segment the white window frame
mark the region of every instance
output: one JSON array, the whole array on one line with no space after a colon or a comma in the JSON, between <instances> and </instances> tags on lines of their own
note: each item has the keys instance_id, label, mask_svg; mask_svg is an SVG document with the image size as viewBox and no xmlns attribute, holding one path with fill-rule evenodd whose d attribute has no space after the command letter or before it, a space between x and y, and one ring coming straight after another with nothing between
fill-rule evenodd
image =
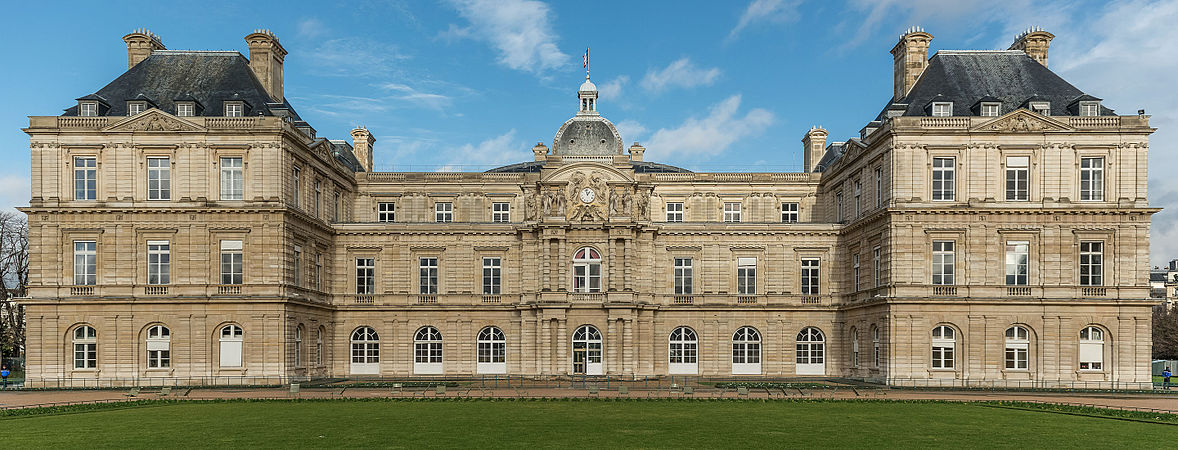
<instances>
[{"instance_id":1,"label":"white window frame","mask_svg":"<svg viewBox=\"0 0 1178 450\"><path fill-rule=\"evenodd\" d=\"M151 156L146 158L146 163L148 172L147 181L147 188L148 200L155 201L165 201L170 200L170 157Z\"/></svg>"},{"instance_id":2,"label":"white window frame","mask_svg":"<svg viewBox=\"0 0 1178 450\"><path fill-rule=\"evenodd\" d=\"M476 338L476 370L478 374L506 374L506 340L504 332L497 326L487 326L480 331Z\"/></svg>"},{"instance_id":3,"label":"white window frame","mask_svg":"<svg viewBox=\"0 0 1178 450\"><path fill-rule=\"evenodd\" d=\"M666 205L666 222L671 222L675 223L684 221L684 203L680 202L668 202Z\"/></svg>"},{"instance_id":4,"label":"white window frame","mask_svg":"<svg viewBox=\"0 0 1178 450\"><path fill-rule=\"evenodd\" d=\"M165 325L154 325L148 328L145 341L147 364L147 369L165 369L170 367L170 331Z\"/></svg>"},{"instance_id":5,"label":"white window frame","mask_svg":"<svg viewBox=\"0 0 1178 450\"><path fill-rule=\"evenodd\" d=\"M860 180L855 180L853 183L853 191L855 211L855 217L857 218L862 216L861 197L862 189Z\"/></svg>"},{"instance_id":6,"label":"white window frame","mask_svg":"<svg viewBox=\"0 0 1178 450\"><path fill-rule=\"evenodd\" d=\"M576 329L572 337L572 353L570 362L573 374L590 375L603 375L603 343L600 331L592 325L582 325Z\"/></svg>"},{"instance_id":7,"label":"white window frame","mask_svg":"<svg viewBox=\"0 0 1178 450\"><path fill-rule=\"evenodd\" d=\"M299 209L302 209L301 200L301 168L297 166L292 168L292 177L293 199L294 206Z\"/></svg>"},{"instance_id":8,"label":"white window frame","mask_svg":"<svg viewBox=\"0 0 1178 450\"><path fill-rule=\"evenodd\" d=\"M220 199L224 201L241 201L244 197L244 173L243 158L239 156L232 157L220 157Z\"/></svg>"},{"instance_id":9,"label":"white window frame","mask_svg":"<svg viewBox=\"0 0 1178 450\"><path fill-rule=\"evenodd\" d=\"M675 295L693 295L693 259L689 257L684 258L676 257L673 260L673 291Z\"/></svg>"},{"instance_id":10,"label":"white window frame","mask_svg":"<svg viewBox=\"0 0 1178 450\"><path fill-rule=\"evenodd\" d=\"M227 102L224 102L224 117L244 117L244 103L239 101L231 101Z\"/></svg>"},{"instance_id":11,"label":"white window frame","mask_svg":"<svg viewBox=\"0 0 1178 450\"><path fill-rule=\"evenodd\" d=\"M127 103L127 116L133 116L142 113L148 109L146 102L142 101L131 101Z\"/></svg>"},{"instance_id":12,"label":"white window frame","mask_svg":"<svg viewBox=\"0 0 1178 450\"><path fill-rule=\"evenodd\" d=\"M980 116L985 117L998 117L1000 114L1000 103L996 102L985 102L980 105Z\"/></svg>"},{"instance_id":13,"label":"white window frame","mask_svg":"<svg viewBox=\"0 0 1178 450\"><path fill-rule=\"evenodd\" d=\"M934 370L955 370L956 344L956 338L957 332L953 327L946 325L937 325L932 331L930 363L930 367Z\"/></svg>"},{"instance_id":14,"label":"white window frame","mask_svg":"<svg viewBox=\"0 0 1178 450\"><path fill-rule=\"evenodd\" d=\"M73 330L73 370L92 370L97 369L97 334L95 329L89 325L81 325Z\"/></svg>"},{"instance_id":15,"label":"white window frame","mask_svg":"<svg viewBox=\"0 0 1178 450\"><path fill-rule=\"evenodd\" d=\"M502 261L500 257L482 257L482 283L484 295L497 295L501 294L502 270Z\"/></svg>"},{"instance_id":16,"label":"white window frame","mask_svg":"<svg viewBox=\"0 0 1178 450\"><path fill-rule=\"evenodd\" d=\"M932 277L931 284L936 285L954 285L956 272L955 269L955 240L934 240L932 243Z\"/></svg>"},{"instance_id":17,"label":"white window frame","mask_svg":"<svg viewBox=\"0 0 1178 450\"><path fill-rule=\"evenodd\" d=\"M932 157L931 201L955 201L955 157Z\"/></svg>"},{"instance_id":18,"label":"white window frame","mask_svg":"<svg viewBox=\"0 0 1178 450\"><path fill-rule=\"evenodd\" d=\"M732 375L761 375L761 354L762 344L761 335L756 328L749 326L742 326L732 335L731 350Z\"/></svg>"},{"instance_id":19,"label":"white window frame","mask_svg":"<svg viewBox=\"0 0 1178 450\"><path fill-rule=\"evenodd\" d=\"M1079 371L1104 372L1104 365L1105 331L1099 327L1090 325L1081 329L1078 350Z\"/></svg>"},{"instance_id":20,"label":"white window frame","mask_svg":"<svg viewBox=\"0 0 1178 450\"><path fill-rule=\"evenodd\" d=\"M819 328L808 326L799 331L795 343L795 375L825 375L825 335Z\"/></svg>"},{"instance_id":21,"label":"white window frame","mask_svg":"<svg viewBox=\"0 0 1178 450\"><path fill-rule=\"evenodd\" d=\"M96 200L97 186L97 158L92 156L77 156L73 158L74 166L74 200L87 201L91 201Z\"/></svg>"},{"instance_id":22,"label":"white window frame","mask_svg":"<svg viewBox=\"0 0 1178 450\"><path fill-rule=\"evenodd\" d=\"M1030 111L1038 113L1044 116L1051 116L1050 106L1050 102L1032 102L1028 104Z\"/></svg>"},{"instance_id":23,"label":"white window frame","mask_svg":"<svg viewBox=\"0 0 1178 450\"><path fill-rule=\"evenodd\" d=\"M882 356L881 349L882 349L880 332L878 325L872 325L871 329L873 350L873 365L876 369L880 367L882 360Z\"/></svg>"},{"instance_id":24,"label":"white window frame","mask_svg":"<svg viewBox=\"0 0 1178 450\"><path fill-rule=\"evenodd\" d=\"M179 117L194 117L196 109L195 107L195 103L191 102L175 102L176 110L176 115Z\"/></svg>"},{"instance_id":25,"label":"white window frame","mask_svg":"<svg viewBox=\"0 0 1178 450\"><path fill-rule=\"evenodd\" d=\"M844 221L843 196L842 187L840 186L835 194L836 222L840 223Z\"/></svg>"},{"instance_id":26,"label":"white window frame","mask_svg":"<svg viewBox=\"0 0 1178 450\"><path fill-rule=\"evenodd\" d=\"M437 257L419 257L419 294L426 295L434 295L438 293L439 271L439 262Z\"/></svg>"},{"instance_id":27,"label":"white window frame","mask_svg":"<svg viewBox=\"0 0 1178 450\"><path fill-rule=\"evenodd\" d=\"M819 295L820 291L820 258L801 258L800 281L800 290L802 295Z\"/></svg>"},{"instance_id":28,"label":"white window frame","mask_svg":"<svg viewBox=\"0 0 1178 450\"><path fill-rule=\"evenodd\" d=\"M757 258L753 257L739 257L736 262L737 269L736 273L737 295L757 295Z\"/></svg>"},{"instance_id":29,"label":"white window frame","mask_svg":"<svg viewBox=\"0 0 1178 450\"><path fill-rule=\"evenodd\" d=\"M298 324L295 330L293 343L294 363L294 367L299 368L304 367L303 354L303 337L305 329L304 324Z\"/></svg>"},{"instance_id":30,"label":"white window frame","mask_svg":"<svg viewBox=\"0 0 1178 450\"><path fill-rule=\"evenodd\" d=\"M83 117L97 117L98 115L99 107L98 102L90 101L79 102L78 116Z\"/></svg>"},{"instance_id":31,"label":"white window frame","mask_svg":"<svg viewBox=\"0 0 1178 450\"><path fill-rule=\"evenodd\" d=\"M227 324L220 328L219 349L219 366L222 368L242 368L244 365L243 342L243 330L239 325L233 324Z\"/></svg>"},{"instance_id":32,"label":"white window frame","mask_svg":"<svg viewBox=\"0 0 1178 450\"><path fill-rule=\"evenodd\" d=\"M1079 242L1079 284L1082 286L1103 286L1103 264L1104 242L1096 240L1085 240Z\"/></svg>"},{"instance_id":33,"label":"white window frame","mask_svg":"<svg viewBox=\"0 0 1178 450\"><path fill-rule=\"evenodd\" d=\"M593 293L601 291L602 279L602 258L599 252L595 249L591 247L583 247L574 253L573 262L573 292L586 293Z\"/></svg>"},{"instance_id":34,"label":"white window frame","mask_svg":"<svg viewBox=\"0 0 1178 450\"><path fill-rule=\"evenodd\" d=\"M698 356L699 350L698 335L691 327L679 326L672 331L668 339L668 373L674 375L693 375L698 374Z\"/></svg>"},{"instance_id":35,"label":"white window frame","mask_svg":"<svg viewBox=\"0 0 1178 450\"><path fill-rule=\"evenodd\" d=\"M1005 332L1004 363L1005 370L1010 371L1029 371L1029 364L1030 334L1027 328L1019 325L1015 325L1008 328Z\"/></svg>"},{"instance_id":36,"label":"white window frame","mask_svg":"<svg viewBox=\"0 0 1178 450\"><path fill-rule=\"evenodd\" d=\"M883 203L882 168L876 167L874 170L875 191L876 207L882 207Z\"/></svg>"},{"instance_id":37,"label":"white window frame","mask_svg":"<svg viewBox=\"0 0 1178 450\"><path fill-rule=\"evenodd\" d=\"M953 116L953 102L934 102L931 106L931 117L949 117Z\"/></svg>"},{"instance_id":38,"label":"white window frame","mask_svg":"<svg viewBox=\"0 0 1178 450\"><path fill-rule=\"evenodd\" d=\"M324 333L325 335L324 328L321 326L316 329L316 344L315 351L316 359L315 361L316 367L322 367L323 365Z\"/></svg>"},{"instance_id":39,"label":"white window frame","mask_svg":"<svg viewBox=\"0 0 1178 450\"><path fill-rule=\"evenodd\" d=\"M510 212L510 202L492 202L492 223L507 223L511 221Z\"/></svg>"},{"instance_id":40,"label":"white window frame","mask_svg":"<svg viewBox=\"0 0 1178 450\"><path fill-rule=\"evenodd\" d=\"M435 202L435 222L440 223L448 223L453 222L453 202Z\"/></svg>"},{"instance_id":41,"label":"white window frame","mask_svg":"<svg viewBox=\"0 0 1178 450\"><path fill-rule=\"evenodd\" d=\"M316 290L322 291L322 278L323 270L322 259L322 255L319 251L315 253L314 267L314 271L313 275L314 285Z\"/></svg>"},{"instance_id":42,"label":"white window frame","mask_svg":"<svg viewBox=\"0 0 1178 450\"><path fill-rule=\"evenodd\" d=\"M1080 170L1080 201L1104 201L1104 191L1105 187L1104 178L1104 157L1081 157Z\"/></svg>"},{"instance_id":43,"label":"white window frame","mask_svg":"<svg viewBox=\"0 0 1178 450\"><path fill-rule=\"evenodd\" d=\"M852 268L853 290L857 292L860 290L860 254L857 252L852 255Z\"/></svg>"},{"instance_id":44,"label":"white window frame","mask_svg":"<svg viewBox=\"0 0 1178 450\"><path fill-rule=\"evenodd\" d=\"M1100 116L1100 101L1080 101L1078 107L1078 115L1081 116L1087 117Z\"/></svg>"},{"instance_id":45,"label":"white window frame","mask_svg":"<svg viewBox=\"0 0 1178 450\"><path fill-rule=\"evenodd\" d=\"M1005 197L1006 201L1029 201L1029 173L1030 160L1029 156L1006 156L1005 173Z\"/></svg>"},{"instance_id":46,"label":"white window frame","mask_svg":"<svg viewBox=\"0 0 1178 450\"><path fill-rule=\"evenodd\" d=\"M852 352L851 350L851 368L859 368L860 362L860 354L859 339L858 328L852 327L850 332Z\"/></svg>"},{"instance_id":47,"label":"white window frame","mask_svg":"<svg viewBox=\"0 0 1178 450\"><path fill-rule=\"evenodd\" d=\"M170 242L165 240L160 241L147 241L147 284L152 285L165 285L170 284Z\"/></svg>"},{"instance_id":48,"label":"white window frame","mask_svg":"<svg viewBox=\"0 0 1178 450\"><path fill-rule=\"evenodd\" d=\"M97 253L97 242L92 240L85 240L83 241L74 241L74 285L85 286L91 286L96 285Z\"/></svg>"},{"instance_id":49,"label":"white window frame","mask_svg":"<svg viewBox=\"0 0 1178 450\"><path fill-rule=\"evenodd\" d=\"M727 223L738 223L742 221L742 202L724 202L723 209L723 221Z\"/></svg>"},{"instance_id":50,"label":"white window frame","mask_svg":"<svg viewBox=\"0 0 1178 450\"><path fill-rule=\"evenodd\" d=\"M882 285L882 250L880 246L875 246L873 249L873 256L874 286L877 287Z\"/></svg>"},{"instance_id":51,"label":"white window frame","mask_svg":"<svg viewBox=\"0 0 1178 450\"><path fill-rule=\"evenodd\" d=\"M302 254L302 247L299 245L293 245L293 256L292 279L293 285L301 287L303 285L302 274L302 265L303 261Z\"/></svg>"},{"instance_id":52,"label":"white window frame","mask_svg":"<svg viewBox=\"0 0 1178 450\"><path fill-rule=\"evenodd\" d=\"M795 202L786 202L781 204L781 223L797 223L799 220L799 203Z\"/></svg>"},{"instance_id":53,"label":"white window frame","mask_svg":"<svg viewBox=\"0 0 1178 450\"><path fill-rule=\"evenodd\" d=\"M375 375L380 374L380 336L374 328L367 326L362 326L355 329L349 338L350 348L350 361L349 370L351 374L360 375Z\"/></svg>"},{"instance_id":54,"label":"white window frame","mask_svg":"<svg viewBox=\"0 0 1178 450\"><path fill-rule=\"evenodd\" d=\"M393 202L378 202L377 220L378 222L387 223L396 222L396 204Z\"/></svg>"},{"instance_id":55,"label":"white window frame","mask_svg":"<svg viewBox=\"0 0 1178 450\"><path fill-rule=\"evenodd\" d=\"M225 285L238 285L243 284L244 278L243 242L240 240L222 240L220 243L220 284Z\"/></svg>"},{"instance_id":56,"label":"white window frame","mask_svg":"<svg viewBox=\"0 0 1178 450\"><path fill-rule=\"evenodd\" d=\"M435 327L429 326L423 326L415 333L414 342L414 374L419 375L433 375L442 374L444 361L443 356L443 338L441 334Z\"/></svg>"},{"instance_id":57,"label":"white window frame","mask_svg":"<svg viewBox=\"0 0 1178 450\"><path fill-rule=\"evenodd\" d=\"M313 207L314 217L317 219L321 217L321 200L322 196L321 187L321 180L317 179L313 183L313 188L314 194L313 203L314 201Z\"/></svg>"},{"instance_id":58,"label":"white window frame","mask_svg":"<svg viewBox=\"0 0 1178 450\"><path fill-rule=\"evenodd\" d=\"M359 257L355 259L356 277L356 294L365 295L371 295L375 293L375 258Z\"/></svg>"},{"instance_id":59,"label":"white window frame","mask_svg":"<svg viewBox=\"0 0 1178 450\"><path fill-rule=\"evenodd\" d=\"M1005 245L1005 284L1009 286L1024 286L1029 284L1029 241L1008 241Z\"/></svg>"}]
</instances>

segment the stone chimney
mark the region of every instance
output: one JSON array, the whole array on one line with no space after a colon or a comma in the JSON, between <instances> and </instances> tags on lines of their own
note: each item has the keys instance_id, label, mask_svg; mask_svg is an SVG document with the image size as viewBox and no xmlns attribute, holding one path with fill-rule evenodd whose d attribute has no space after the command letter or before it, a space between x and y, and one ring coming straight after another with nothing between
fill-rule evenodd
<instances>
[{"instance_id":1,"label":"stone chimney","mask_svg":"<svg viewBox=\"0 0 1178 450\"><path fill-rule=\"evenodd\" d=\"M287 52L281 45L277 37L268 30L257 30L245 37L249 50L249 64L254 73L274 102L284 102L283 81L283 62Z\"/></svg>"},{"instance_id":2,"label":"stone chimney","mask_svg":"<svg viewBox=\"0 0 1178 450\"><path fill-rule=\"evenodd\" d=\"M899 37L899 41L891 51L894 57L894 96L893 101L898 101L907 95L928 64L928 49L933 36L919 27L914 26L908 29L905 33Z\"/></svg>"},{"instance_id":3,"label":"stone chimney","mask_svg":"<svg viewBox=\"0 0 1178 450\"><path fill-rule=\"evenodd\" d=\"M1009 50L1022 50L1030 57L1046 67L1048 67L1048 57L1050 42L1055 36L1039 27L1035 27L1027 30L1017 36L1014 42L1009 48Z\"/></svg>"},{"instance_id":4,"label":"stone chimney","mask_svg":"<svg viewBox=\"0 0 1178 450\"><path fill-rule=\"evenodd\" d=\"M534 159L536 161L545 161L549 150L547 146L541 142L539 142L533 147Z\"/></svg>"},{"instance_id":5,"label":"stone chimney","mask_svg":"<svg viewBox=\"0 0 1178 450\"><path fill-rule=\"evenodd\" d=\"M643 161L643 157L645 149L645 147L641 146L638 142L634 142L629 148L630 158L631 161Z\"/></svg>"},{"instance_id":6,"label":"stone chimney","mask_svg":"<svg viewBox=\"0 0 1178 450\"><path fill-rule=\"evenodd\" d=\"M803 172L807 173L812 172L823 155L825 151L826 143L828 132L819 126L811 128L802 139L804 146L804 151Z\"/></svg>"},{"instance_id":7,"label":"stone chimney","mask_svg":"<svg viewBox=\"0 0 1178 450\"><path fill-rule=\"evenodd\" d=\"M369 172L373 171L373 146L375 139L366 127L361 126L354 129L350 132L352 139L353 153L365 171Z\"/></svg>"},{"instance_id":8,"label":"stone chimney","mask_svg":"<svg viewBox=\"0 0 1178 450\"><path fill-rule=\"evenodd\" d=\"M159 37L146 29L142 28L135 30L131 33L124 36L122 39L126 43L128 51L128 69L132 68L140 62L148 57L153 51L166 49Z\"/></svg>"}]
</instances>

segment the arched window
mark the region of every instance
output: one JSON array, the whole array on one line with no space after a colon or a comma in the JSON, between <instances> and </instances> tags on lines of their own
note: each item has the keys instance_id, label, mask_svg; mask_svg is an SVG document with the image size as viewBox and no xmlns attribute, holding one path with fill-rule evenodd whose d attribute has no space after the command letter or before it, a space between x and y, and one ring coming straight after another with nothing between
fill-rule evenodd
<instances>
[{"instance_id":1,"label":"arched window","mask_svg":"<svg viewBox=\"0 0 1178 450\"><path fill-rule=\"evenodd\" d=\"M674 374L694 374L698 373L698 340L696 332L692 329L687 327L678 327L673 330L669 339L669 373Z\"/></svg>"},{"instance_id":2,"label":"arched window","mask_svg":"<svg viewBox=\"0 0 1178 450\"><path fill-rule=\"evenodd\" d=\"M935 369L953 369L955 366L955 330L951 327L946 325L942 325L934 328L932 332L931 351L931 367Z\"/></svg>"},{"instance_id":3,"label":"arched window","mask_svg":"<svg viewBox=\"0 0 1178 450\"><path fill-rule=\"evenodd\" d=\"M380 344L379 337L376 331L370 327L365 326L355 329L350 338L351 346L351 361L350 370L352 374L379 374Z\"/></svg>"},{"instance_id":4,"label":"arched window","mask_svg":"<svg viewBox=\"0 0 1178 450\"><path fill-rule=\"evenodd\" d=\"M1009 328L1005 331L1005 368L1009 370L1027 370L1029 367L1029 332L1026 328L1017 325Z\"/></svg>"},{"instance_id":5,"label":"arched window","mask_svg":"<svg viewBox=\"0 0 1178 450\"><path fill-rule=\"evenodd\" d=\"M574 255L573 264L573 292L599 292L601 289L601 257L597 250L589 247L580 248Z\"/></svg>"},{"instance_id":6,"label":"arched window","mask_svg":"<svg viewBox=\"0 0 1178 450\"><path fill-rule=\"evenodd\" d=\"M442 336L438 330L430 325L419 329L415 335L414 342L414 372L418 374L442 374L443 355Z\"/></svg>"},{"instance_id":7,"label":"arched window","mask_svg":"<svg viewBox=\"0 0 1178 450\"><path fill-rule=\"evenodd\" d=\"M599 375L603 374L602 353L602 338L598 329L590 325L584 325L577 328L573 335L573 370L574 374Z\"/></svg>"},{"instance_id":8,"label":"arched window","mask_svg":"<svg viewBox=\"0 0 1178 450\"><path fill-rule=\"evenodd\" d=\"M823 334L818 328L812 327L806 327L801 330L797 336L796 343L796 373L800 375L825 375L825 339Z\"/></svg>"},{"instance_id":9,"label":"arched window","mask_svg":"<svg viewBox=\"0 0 1178 450\"><path fill-rule=\"evenodd\" d=\"M323 355L324 333L324 328L321 326L317 329L316 344L315 352L316 356L316 366L323 367Z\"/></svg>"},{"instance_id":10,"label":"arched window","mask_svg":"<svg viewBox=\"0 0 1178 450\"><path fill-rule=\"evenodd\" d=\"M1099 371L1103 370L1104 348L1104 332L1101 328L1094 326L1089 326L1082 329L1080 333L1079 352L1079 369L1084 370Z\"/></svg>"},{"instance_id":11,"label":"arched window","mask_svg":"<svg viewBox=\"0 0 1178 450\"><path fill-rule=\"evenodd\" d=\"M852 327L850 332L852 348L852 358L851 364L852 368L859 368L859 337L858 332L856 328Z\"/></svg>"},{"instance_id":12,"label":"arched window","mask_svg":"<svg viewBox=\"0 0 1178 450\"><path fill-rule=\"evenodd\" d=\"M303 348L302 346L303 342L304 326L300 324L296 327L294 339L294 363L295 367L299 367L303 366Z\"/></svg>"},{"instance_id":13,"label":"arched window","mask_svg":"<svg viewBox=\"0 0 1178 450\"><path fill-rule=\"evenodd\" d=\"M734 334L732 338L732 374L761 374L761 337L758 331L754 328L746 326L738 329Z\"/></svg>"},{"instance_id":14,"label":"arched window","mask_svg":"<svg viewBox=\"0 0 1178 450\"><path fill-rule=\"evenodd\" d=\"M95 369L97 366L97 353L96 348L97 338L96 331L93 327L86 325L82 325L75 329L73 335L74 359L74 369Z\"/></svg>"},{"instance_id":15,"label":"arched window","mask_svg":"<svg viewBox=\"0 0 1178 450\"><path fill-rule=\"evenodd\" d=\"M146 339L147 356L148 368L166 368L170 367L170 331L166 326L160 325L155 325L148 328Z\"/></svg>"},{"instance_id":16,"label":"arched window","mask_svg":"<svg viewBox=\"0 0 1178 450\"><path fill-rule=\"evenodd\" d=\"M243 366L243 329L239 326L232 323L221 328L220 333L220 366L227 368L238 368Z\"/></svg>"},{"instance_id":17,"label":"arched window","mask_svg":"<svg viewBox=\"0 0 1178 450\"><path fill-rule=\"evenodd\" d=\"M881 344L880 333L879 329L876 325L872 325L871 328L872 339L873 349L873 359L874 367L878 368L881 364Z\"/></svg>"},{"instance_id":18,"label":"arched window","mask_svg":"<svg viewBox=\"0 0 1178 450\"><path fill-rule=\"evenodd\" d=\"M476 343L477 347L477 369L478 373L494 374L501 374L506 373L505 361L506 349L506 341L504 333L500 328L493 326L489 326L481 330L478 335Z\"/></svg>"}]
</instances>

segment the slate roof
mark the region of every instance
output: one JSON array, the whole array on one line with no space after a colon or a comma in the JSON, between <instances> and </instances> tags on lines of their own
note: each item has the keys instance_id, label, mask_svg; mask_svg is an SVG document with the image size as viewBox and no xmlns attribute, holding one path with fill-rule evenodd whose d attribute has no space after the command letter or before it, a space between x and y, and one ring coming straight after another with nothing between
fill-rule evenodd
<instances>
[{"instance_id":1,"label":"slate roof","mask_svg":"<svg viewBox=\"0 0 1178 450\"><path fill-rule=\"evenodd\" d=\"M635 173L691 173L690 170L685 169L665 164L643 161L632 161L630 162ZM544 165L545 161L531 161L508 165L487 170L486 173L539 173Z\"/></svg>"},{"instance_id":2,"label":"slate roof","mask_svg":"<svg viewBox=\"0 0 1178 450\"><path fill-rule=\"evenodd\" d=\"M364 172L363 167L353 153L353 148L351 144L345 141L339 140L329 140L329 144L331 145L332 153L336 160L343 164L354 172Z\"/></svg>"},{"instance_id":3,"label":"slate roof","mask_svg":"<svg viewBox=\"0 0 1178 450\"><path fill-rule=\"evenodd\" d=\"M1163 272L1156 272L1150 271L1150 282L1165 282L1166 280L1167 272L1161 271Z\"/></svg>"}]
</instances>

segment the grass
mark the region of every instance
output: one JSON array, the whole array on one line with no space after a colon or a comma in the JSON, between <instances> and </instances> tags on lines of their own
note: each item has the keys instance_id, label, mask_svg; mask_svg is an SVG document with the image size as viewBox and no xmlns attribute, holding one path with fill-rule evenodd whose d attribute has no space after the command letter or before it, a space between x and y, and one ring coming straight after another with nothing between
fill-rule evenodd
<instances>
[{"instance_id":1,"label":"grass","mask_svg":"<svg viewBox=\"0 0 1178 450\"><path fill-rule=\"evenodd\" d=\"M1034 410L988 407L983 405L933 402L759 401L480 401L292 401L154 402L133 406L100 406L54 409L44 414L16 415L0 418L0 441L10 448L83 447L179 447L189 445L204 447L374 447L660 447L839 447L877 445L913 447L937 446L970 447L1100 447L1139 448L1172 444L1178 426Z\"/></svg>"}]
</instances>

